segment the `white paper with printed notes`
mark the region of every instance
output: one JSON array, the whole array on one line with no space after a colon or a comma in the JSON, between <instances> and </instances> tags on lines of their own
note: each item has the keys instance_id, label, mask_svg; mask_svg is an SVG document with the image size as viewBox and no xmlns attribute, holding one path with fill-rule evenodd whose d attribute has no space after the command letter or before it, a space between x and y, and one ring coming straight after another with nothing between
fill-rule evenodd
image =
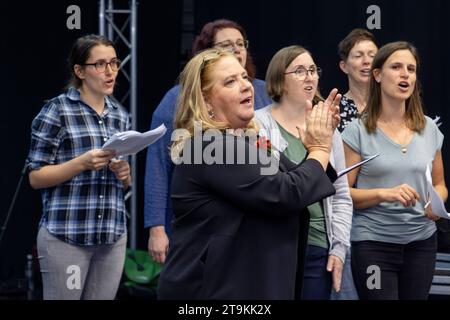
<instances>
[{"instance_id":1,"label":"white paper with printed notes","mask_svg":"<svg viewBox=\"0 0 450 320\"><path fill-rule=\"evenodd\" d=\"M152 130L142 133L135 131L127 131L114 134L102 147L102 150L114 150L116 153L116 157L122 156L126 156L135 154L144 149L148 146L154 143L159 139L165 134L167 130L164 124L161 124L160 126Z\"/></svg>"},{"instance_id":2,"label":"white paper with printed notes","mask_svg":"<svg viewBox=\"0 0 450 320\"><path fill-rule=\"evenodd\" d=\"M447 212L443 201L436 190L433 186L432 181L431 171L429 167L430 166L427 166L426 173L427 184L428 190L428 194L429 198L427 203L424 205L425 209L429 206L431 206L433 214L442 218L449 219L450 219L450 214Z\"/></svg>"}]
</instances>

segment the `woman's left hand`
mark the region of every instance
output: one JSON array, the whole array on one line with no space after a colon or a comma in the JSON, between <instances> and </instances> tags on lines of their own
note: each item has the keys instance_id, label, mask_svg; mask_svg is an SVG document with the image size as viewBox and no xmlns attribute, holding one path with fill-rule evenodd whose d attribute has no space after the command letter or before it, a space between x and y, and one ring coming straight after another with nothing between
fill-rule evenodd
<instances>
[{"instance_id":1,"label":"woman's left hand","mask_svg":"<svg viewBox=\"0 0 450 320\"><path fill-rule=\"evenodd\" d=\"M109 169L115 174L116 178L124 183L125 188L127 188L131 182L131 178L130 173L131 172L129 163L127 161L123 160L111 160L111 162L109 165Z\"/></svg>"},{"instance_id":2,"label":"woman's left hand","mask_svg":"<svg viewBox=\"0 0 450 320\"><path fill-rule=\"evenodd\" d=\"M336 292L339 292L341 288L342 272L344 263L343 262L339 257L333 255L329 255L328 261L327 264L327 270L328 272L332 272L332 283L333 287Z\"/></svg>"},{"instance_id":3,"label":"woman's left hand","mask_svg":"<svg viewBox=\"0 0 450 320\"><path fill-rule=\"evenodd\" d=\"M440 217L433 214L431 206L431 204L430 204L426 207L425 212L425 216L431 220L434 221L436 221L440 219Z\"/></svg>"}]
</instances>

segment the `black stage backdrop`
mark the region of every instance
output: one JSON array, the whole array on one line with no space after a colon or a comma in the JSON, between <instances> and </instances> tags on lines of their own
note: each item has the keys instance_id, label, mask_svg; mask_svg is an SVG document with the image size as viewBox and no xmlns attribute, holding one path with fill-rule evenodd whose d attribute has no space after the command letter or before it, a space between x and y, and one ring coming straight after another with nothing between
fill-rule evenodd
<instances>
[{"instance_id":1,"label":"black stage backdrop","mask_svg":"<svg viewBox=\"0 0 450 320\"><path fill-rule=\"evenodd\" d=\"M66 60L72 44L79 36L90 33L98 33L98 0L62 0L56 1L44 0L42 1L0 1L0 61L2 73L0 88L3 114L0 118L0 132L3 143L1 166L4 170L0 177L0 223L3 223L28 151L30 140L30 126L33 119L41 109L45 100L60 94L68 78L67 74ZM182 1L148 1L140 1L138 8L138 131L148 131L153 110L168 89L172 87L179 72L180 33L181 25ZM27 176L22 186L19 196L0 249L0 285L3 280L23 276L26 254L31 252L35 244L41 208L40 192L30 188ZM139 205L138 224L139 228L138 241L140 247L146 248L147 234L143 229L143 182L146 152L141 152L138 157L138 201ZM66 20L70 15L65 12L69 5L78 5L81 10L81 30L69 30L66 26ZM118 90L122 90L128 85L122 75L118 77ZM125 7L129 1L115 1L120 9Z\"/></svg>"},{"instance_id":2,"label":"black stage backdrop","mask_svg":"<svg viewBox=\"0 0 450 320\"><path fill-rule=\"evenodd\" d=\"M400 40L412 41L417 47L422 59L422 65L419 76L423 86L426 113L431 116L439 115L443 120L442 133L449 133L448 112L450 83L446 75L450 73L450 63L448 56L450 45L448 41L450 2L442 0L417 1L403 0L381 1L351 0L330 1L270 0L251 1L235 0L220 1L202 0L193 0L195 29L196 34L205 22L219 18L228 18L238 21L246 29L250 42L250 50L256 63L258 77L264 79L265 70L273 54L282 47L293 44L301 44L311 51L317 64L324 70L320 83L322 93L327 94L331 88L336 87L342 92L348 91L346 79L338 67L337 44L354 27L365 27L370 14L365 12L370 5L378 5L381 13L381 29L373 31L380 44ZM45 100L59 94L67 79L65 61L72 42L81 35L98 31L98 2L93 0L69 0L46 1L0 1L0 50L2 114L0 124L3 152L1 163L0 224L3 222L28 151L31 121L39 111ZM139 74L138 97L138 131L148 130L152 112L164 94L175 82L184 58L180 55L183 1L160 1L140 0L138 19L138 70ZM33 191L25 179L0 249L0 282L23 275L26 254L31 252L35 242L41 207L39 191ZM138 157L138 246L146 250L147 232L143 227L143 181L146 152L141 152ZM66 8L74 3L81 8L82 29L74 31L66 29ZM448 143L444 142L443 152L444 166L449 162Z\"/></svg>"}]
</instances>

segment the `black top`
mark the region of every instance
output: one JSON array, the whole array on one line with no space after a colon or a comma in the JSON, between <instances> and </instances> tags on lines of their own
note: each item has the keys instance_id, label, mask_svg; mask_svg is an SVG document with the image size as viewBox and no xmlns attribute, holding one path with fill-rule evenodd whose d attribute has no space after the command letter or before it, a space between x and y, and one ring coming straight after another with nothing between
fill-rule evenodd
<instances>
[{"instance_id":1,"label":"black top","mask_svg":"<svg viewBox=\"0 0 450 320\"><path fill-rule=\"evenodd\" d=\"M176 165L173 175L171 196L174 210L173 233L169 250L158 284L158 298L163 299L293 299L297 276L297 285L301 286L301 282L308 226L308 212L303 208L335 193L332 183L318 161L311 159L295 165L282 155L275 168L276 172L270 175L262 175L263 161L261 150L244 138L227 135L218 137L214 142L200 142L202 154L222 154L229 164L184 163ZM185 155L194 149L194 138L186 142ZM247 158L241 165L235 162L243 153ZM252 156L258 153L256 160Z\"/></svg>"},{"instance_id":2,"label":"black top","mask_svg":"<svg viewBox=\"0 0 450 320\"><path fill-rule=\"evenodd\" d=\"M340 115L341 119L340 123L338 127L339 132L342 132L352 120L358 117L358 110L354 101L348 98L344 95L341 100L340 105Z\"/></svg>"}]
</instances>

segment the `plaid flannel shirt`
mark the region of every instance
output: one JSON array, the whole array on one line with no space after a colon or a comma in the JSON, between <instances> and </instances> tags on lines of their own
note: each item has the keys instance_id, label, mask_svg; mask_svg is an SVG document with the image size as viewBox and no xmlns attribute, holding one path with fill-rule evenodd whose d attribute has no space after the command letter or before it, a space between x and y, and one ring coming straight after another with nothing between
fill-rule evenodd
<instances>
[{"instance_id":1,"label":"plaid flannel shirt","mask_svg":"<svg viewBox=\"0 0 450 320\"><path fill-rule=\"evenodd\" d=\"M56 186L41 190L43 210L40 226L45 226L49 232L62 240L76 245L89 246L115 243L126 230L126 216L123 189L123 183L116 178L114 173L107 168L96 171L87 170ZM130 118L128 112L115 101L109 97L105 97L105 110L100 116L90 107L81 101L79 91L72 87L68 91L49 101L32 122L32 129L31 142L28 158L28 166L29 170L35 170L47 165L54 165L64 163L93 149L100 149L106 140L115 133L130 130Z\"/></svg>"}]
</instances>

